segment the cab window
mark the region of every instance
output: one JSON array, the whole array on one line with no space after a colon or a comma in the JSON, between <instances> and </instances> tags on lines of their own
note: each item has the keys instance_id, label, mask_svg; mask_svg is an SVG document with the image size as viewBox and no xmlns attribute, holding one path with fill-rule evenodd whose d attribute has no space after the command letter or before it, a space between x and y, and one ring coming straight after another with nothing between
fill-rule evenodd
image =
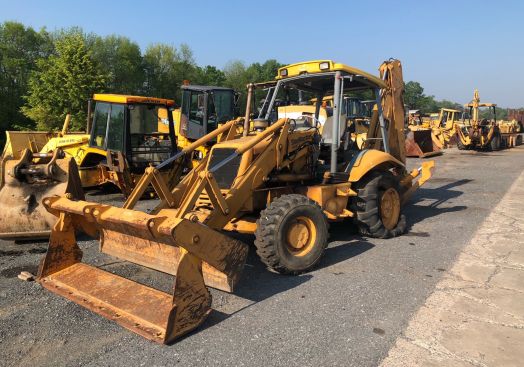
<instances>
[{"instance_id":1,"label":"cab window","mask_svg":"<svg viewBox=\"0 0 524 367\"><path fill-rule=\"evenodd\" d=\"M108 118L110 107L110 103L97 102L95 108L93 116L93 124L91 138L90 142L90 146L97 147L105 149L105 141Z\"/></svg>"},{"instance_id":2,"label":"cab window","mask_svg":"<svg viewBox=\"0 0 524 367\"><path fill-rule=\"evenodd\" d=\"M205 109L204 102L204 95L200 93L196 93L192 92L191 95L190 101L189 120L194 123L198 124L202 126L204 122Z\"/></svg>"},{"instance_id":3,"label":"cab window","mask_svg":"<svg viewBox=\"0 0 524 367\"><path fill-rule=\"evenodd\" d=\"M124 151L124 132L125 134L124 125L124 105L113 104L111 107L110 116L110 120L108 125L109 129L107 140L107 149L117 151Z\"/></svg>"},{"instance_id":4,"label":"cab window","mask_svg":"<svg viewBox=\"0 0 524 367\"><path fill-rule=\"evenodd\" d=\"M214 117L217 122L220 123L226 122L234 118L234 106L235 108L234 94L230 91L224 91L218 90L213 93L209 103L209 107L211 112L209 113L210 119Z\"/></svg>"},{"instance_id":5,"label":"cab window","mask_svg":"<svg viewBox=\"0 0 524 367\"><path fill-rule=\"evenodd\" d=\"M158 127L159 119L158 106L150 105L134 105L130 107L130 134L150 134L158 131Z\"/></svg>"}]
</instances>

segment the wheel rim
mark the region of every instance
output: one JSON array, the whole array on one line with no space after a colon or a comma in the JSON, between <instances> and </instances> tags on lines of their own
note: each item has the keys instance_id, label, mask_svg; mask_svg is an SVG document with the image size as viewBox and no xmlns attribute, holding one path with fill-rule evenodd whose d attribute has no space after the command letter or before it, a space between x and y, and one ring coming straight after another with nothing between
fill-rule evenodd
<instances>
[{"instance_id":1,"label":"wheel rim","mask_svg":"<svg viewBox=\"0 0 524 367\"><path fill-rule=\"evenodd\" d=\"M288 252L295 256L303 256L309 253L314 246L316 239L316 227L314 223L310 218L303 216L299 216L292 221L288 227L286 237L286 248Z\"/></svg>"},{"instance_id":2,"label":"wheel rim","mask_svg":"<svg viewBox=\"0 0 524 367\"><path fill-rule=\"evenodd\" d=\"M383 224L386 229L391 230L395 228L398 222L399 217L400 213L400 198L398 192L393 188L388 188L381 197L380 202L380 213L381 219Z\"/></svg>"}]
</instances>

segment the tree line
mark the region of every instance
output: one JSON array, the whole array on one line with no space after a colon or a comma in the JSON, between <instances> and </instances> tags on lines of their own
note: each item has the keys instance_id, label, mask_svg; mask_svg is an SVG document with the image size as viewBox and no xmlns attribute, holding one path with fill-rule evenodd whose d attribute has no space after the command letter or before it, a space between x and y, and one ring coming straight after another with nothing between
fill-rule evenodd
<instances>
[{"instance_id":1,"label":"tree line","mask_svg":"<svg viewBox=\"0 0 524 367\"><path fill-rule=\"evenodd\" d=\"M84 130L87 111L86 101L95 93L133 94L175 99L179 101L181 84L187 79L193 84L224 86L230 87L245 95L246 83L273 80L279 67L285 65L273 59L261 63L257 62L247 65L241 61L231 61L222 69L212 65L201 66L197 64L191 49L186 43L176 46L160 43L150 44L142 51L137 43L123 36L113 35L104 37L84 31L77 27L50 32L44 28L38 31L17 22L8 21L0 24L0 147L5 138L4 130L20 129L59 130L67 113L72 115L72 129ZM434 97L425 95L422 86L417 82L407 82L405 100L410 109L419 109L426 113L437 111L441 107L460 107L460 105L449 101L436 101Z\"/></svg>"},{"instance_id":2,"label":"tree line","mask_svg":"<svg viewBox=\"0 0 524 367\"><path fill-rule=\"evenodd\" d=\"M464 109L463 104L461 104L447 100L436 100L434 96L424 94L424 89L419 82L411 81L405 83L404 102L411 109L415 109L420 110L421 113L426 114L437 112L442 108L456 109L461 111ZM508 109L497 108L497 120L507 119L508 115ZM489 110L484 109L480 111L480 118L491 118Z\"/></svg>"},{"instance_id":3,"label":"tree line","mask_svg":"<svg viewBox=\"0 0 524 367\"><path fill-rule=\"evenodd\" d=\"M4 139L4 131L10 129L21 129L56 130L60 128L67 113L72 113L72 129L84 130L87 111L86 101L95 93L110 93L143 95L180 100L180 87L185 79L194 84L226 86L242 92L249 81L257 82L273 79L281 65L275 59L248 65L240 61L231 61L222 69L209 65L201 66L197 65L190 47L185 44L176 46L159 43L151 44L142 52L138 44L123 36L113 35L105 37L84 33L79 27L50 32L45 29L37 31L18 22L3 22L0 26L0 139Z\"/></svg>"}]
</instances>

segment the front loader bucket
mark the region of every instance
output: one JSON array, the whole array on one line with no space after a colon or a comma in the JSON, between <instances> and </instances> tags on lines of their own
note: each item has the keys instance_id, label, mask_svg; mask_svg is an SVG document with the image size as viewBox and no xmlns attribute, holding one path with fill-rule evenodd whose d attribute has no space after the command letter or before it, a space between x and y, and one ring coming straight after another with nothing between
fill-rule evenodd
<instances>
[{"instance_id":1,"label":"front loader bucket","mask_svg":"<svg viewBox=\"0 0 524 367\"><path fill-rule=\"evenodd\" d=\"M73 201L63 196L44 199L44 205L59 218L52 231L48 251L39 268L38 280L42 286L99 314L148 339L161 343L169 343L199 326L211 311L211 295L206 287L202 268L204 262L218 274L223 274L226 279L235 280L239 278L247 256L248 249L246 245L195 221L159 215L151 215L141 212L82 201ZM176 275L173 294L168 294L107 272L81 262L82 252L76 243L75 230L81 230L90 234L99 234L101 251L140 264Z\"/></svg>"},{"instance_id":2,"label":"front loader bucket","mask_svg":"<svg viewBox=\"0 0 524 367\"><path fill-rule=\"evenodd\" d=\"M73 158L58 158L58 153L45 155L35 154L26 149L20 159L6 158L1 161L3 180L3 185L0 189L0 239L13 240L48 238L52 227L56 221L56 217L49 213L42 204L42 198L51 195L62 195L68 193L74 198L83 199L84 197L76 164Z\"/></svg>"},{"instance_id":3,"label":"front loader bucket","mask_svg":"<svg viewBox=\"0 0 524 367\"><path fill-rule=\"evenodd\" d=\"M431 130L416 130L414 131L409 131L407 135L405 140L406 156L411 157L416 157L423 158L432 156L442 154L442 151L434 141Z\"/></svg>"}]
</instances>

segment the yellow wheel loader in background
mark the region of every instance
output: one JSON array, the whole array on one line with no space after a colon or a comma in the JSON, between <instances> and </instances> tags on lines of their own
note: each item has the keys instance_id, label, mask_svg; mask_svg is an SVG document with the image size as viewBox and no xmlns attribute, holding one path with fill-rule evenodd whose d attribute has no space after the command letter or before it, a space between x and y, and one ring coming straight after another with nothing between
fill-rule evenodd
<instances>
[{"instance_id":1,"label":"yellow wheel loader in background","mask_svg":"<svg viewBox=\"0 0 524 367\"><path fill-rule=\"evenodd\" d=\"M328 60L320 60L289 65L279 69L274 86L268 93L267 103L254 121L243 119L230 121L192 144L157 167L149 167L122 208L79 200L66 195L47 197L43 202L48 211L59 218L53 228L47 253L39 266L38 282L50 291L61 295L147 338L160 343L168 343L198 327L211 311L211 295L206 286L232 292L239 279L248 253L247 245L227 235L227 231L254 234L257 253L268 267L281 273L296 274L310 270L319 262L328 243L328 222L345 220L355 224L365 236L386 238L403 234L406 224L401 209L412 193L430 177L434 162L429 161L409 173L405 167L403 85L401 64L397 59L384 62L377 77L355 68ZM168 294L110 273L82 262L82 251L75 240L78 230L100 239L100 249L103 253L176 276L173 293ZM348 143L350 127L342 113L343 93L363 89L371 89L376 97L376 107L372 116L365 145L361 151ZM208 155L170 191L158 171L160 167L173 164L179 166L184 157L227 130L231 132L238 122L244 125L241 138L228 133L225 139L214 145ZM317 98L313 118L275 119L277 96L297 89ZM162 200L150 214L131 209L150 184ZM323 96L334 95L333 119L326 120L321 132L318 123ZM248 102L252 100L252 84L248 96ZM245 116L251 115L249 102Z\"/></svg>"},{"instance_id":2,"label":"yellow wheel loader in background","mask_svg":"<svg viewBox=\"0 0 524 367\"><path fill-rule=\"evenodd\" d=\"M509 148L522 144L522 139L519 133L520 129L517 123L505 122L498 122L496 115L496 104L492 103L481 103L478 90L475 90L473 100L464 106L469 110L468 119L464 119L463 124L456 124L457 147L462 150L468 149L487 150L495 151L504 148ZM481 118L481 113L483 109L488 109L489 113L488 118Z\"/></svg>"},{"instance_id":3,"label":"yellow wheel loader in background","mask_svg":"<svg viewBox=\"0 0 524 367\"><path fill-rule=\"evenodd\" d=\"M0 211L0 239L13 239L48 238L55 219L42 207L41 200L44 196L68 193L79 199L84 197L83 189L112 183L125 192L131 184L134 175L142 173L151 161L159 163L176 153L176 142L173 128L168 128L169 124L159 119L159 110L164 109L167 118L167 111L174 106L174 101L149 97L102 94L96 94L92 97L95 104L93 113L91 134L79 133L68 133L69 117L65 121L62 133L53 135L48 134L44 145L43 134L36 132L7 132L7 142L1 162L2 185L0 189L0 200L3 210ZM126 157L126 163L122 157L124 153ZM89 106L88 115L92 112Z\"/></svg>"},{"instance_id":4,"label":"yellow wheel loader in background","mask_svg":"<svg viewBox=\"0 0 524 367\"><path fill-rule=\"evenodd\" d=\"M89 106L88 129L92 134L68 133L69 117L60 135L36 132L7 132L7 143L0 163L1 169L0 203L7 209L0 211L0 239L11 239L48 238L55 219L41 206L41 197L69 193L76 198L84 198L82 188L92 188L107 184L114 184L127 196L131 194L135 184L149 165L157 165L225 121L231 119L235 111L235 93L232 89L217 87L185 86L182 98L183 108L173 111L174 100L149 97L108 94L95 94L92 100L95 104L93 110ZM200 147L197 153L185 160L186 172L209 151L211 143ZM178 181L169 167L164 167L161 172L171 189ZM71 181L80 180L81 186L68 184L70 174L74 175ZM201 130L194 130L191 126L200 124ZM75 164L79 169L70 169ZM173 114L177 120L173 123Z\"/></svg>"}]
</instances>

